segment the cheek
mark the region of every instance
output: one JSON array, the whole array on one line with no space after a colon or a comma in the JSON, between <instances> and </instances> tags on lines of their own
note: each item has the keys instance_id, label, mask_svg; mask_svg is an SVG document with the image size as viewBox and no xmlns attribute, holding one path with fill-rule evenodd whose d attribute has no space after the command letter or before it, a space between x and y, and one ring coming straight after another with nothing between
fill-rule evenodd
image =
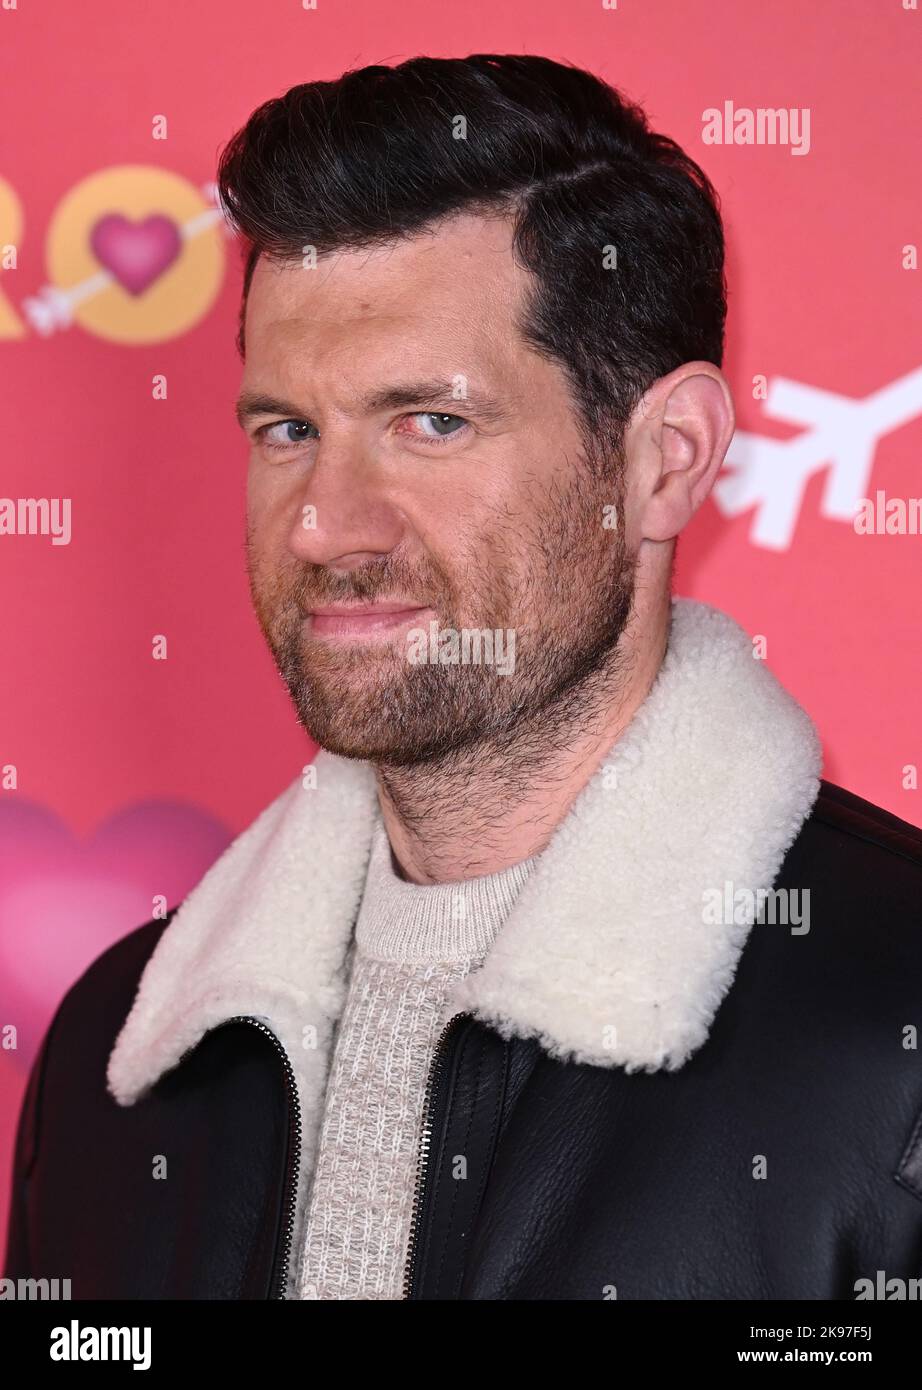
<instances>
[{"instance_id":1,"label":"cheek","mask_svg":"<svg viewBox=\"0 0 922 1390\"><path fill-rule=\"evenodd\" d=\"M267 486L264 472L251 458L248 469L246 483L246 506L248 533L261 530L267 507Z\"/></svg>"},{"instance_id":2,"label":"cheek","mask_svg":"<svg viewBox=\"0 0 922 1390\"><path fill-rule=\"evenodd\" d=\"M260 479L254 479L247 488L246 542L247 561L251 582L264 597L275 593L285 569L287 560L286 539L287 533L271 492Z\"/></svg>"},{"instance_id":3,"label":"cheek","mask_svg":"<svg viewBox=\"0 0 922 1390\"><path fill-rule=\"evenodd\" d=\"M514 522L505 503L501 509L487 506L470 507L454 526L441 528L438 535L429 534L426 543L431 559L448 581L454 618L463 626L514 626L522 615L524 596L529 591L529 578L537 569L535 558L527 550L526 532L518 520Z\"/></svg>"},{"instance_id":4,"label":"cheek","mask_svg":"<svg viewBox=\"0 0 922 1390\"><path fill-rule=\"evenodd\" d=\"M517 460L492 454L487 458L463 461L465 466L452 475L447 469L427 482L422 490L414 488L414 496L405 500L423 527L444 542L454 538L479 551L489 538L499 536L508 530L517 536L527 529L529 515L535 506L535 480Z\"/></svg>"},{"instance_id":5,"label":"cheek","mask_svg":"<svg viewBox=\"0 0 922 1390\"><path fill-rule=\"evenodd\" d=\"M246 496L247 534L260 551L284 549L297 512L297 492L293 491L291 481L280 470L275 471L252 459L247 474Z\"/></svg>"},{"instance_id":6,"label":"cheek","mask_svg":"<svg viewBox=\"0 0 922 1390\"><path fill-rule=\"evenodd\" d=\"M254 518L263 517L271 507L273 496L278 490L271 470L267 469L254 451L250 458L247 474L246 494L248 515Z\"/></svg>"}]
</instances>

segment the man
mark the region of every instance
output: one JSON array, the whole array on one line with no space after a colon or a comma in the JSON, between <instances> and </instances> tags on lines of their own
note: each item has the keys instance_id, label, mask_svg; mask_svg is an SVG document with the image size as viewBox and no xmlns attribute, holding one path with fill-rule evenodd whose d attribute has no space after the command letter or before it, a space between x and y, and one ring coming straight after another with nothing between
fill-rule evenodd
<instances>
[{"instance_id":1,"label":"man","mask_svg":"<svg viewBox=\"0 0 922 1390\"><path fill-rule=\"evenodd\" d=\"M370 68L299 87L258 109L221 157L221 199L249 246L240 339L245 368L238 413L249 442L248 562L255 612L302 723L322 747L313 766L257 818L168 919L140 927L97 960L60 1005L30 1080L18 1139L7 1274L69 1274L75 1297L365 1299L854 1299L863 1277L916 1278L922 1271L922 1077L914 1038L920 1019L922 835L910 826L823 780L819 739L810 719L755 657L749 637L719 610L670 596L675 542L714 484L735 424L721 365L725 314L722 229L713 191L700 169L616 93L588 74L536 57L476 56Z\"/></svg>"}]
</instances>

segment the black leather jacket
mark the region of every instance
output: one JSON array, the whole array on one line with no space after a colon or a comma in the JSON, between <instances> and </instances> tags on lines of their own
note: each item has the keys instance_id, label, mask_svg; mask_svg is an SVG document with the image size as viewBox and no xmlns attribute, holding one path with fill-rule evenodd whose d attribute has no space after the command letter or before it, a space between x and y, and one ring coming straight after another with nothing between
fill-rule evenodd
<instances>
[{"instance_id":1,"label":"black leather jacket","mask_svg":"<svg viewBox=\"0 0 922 1390\"><path fill-rule=\"evenodd\" d=\"M505 1039L471 1015L459 1014L446 1026L433 1061L405 1289L411 1299L854 1299L856 1280L922 1276L922 1060L910 1029L922 1030L922 832L827 782L785 860L775 886L812 890L812 928L795 949L777 927L754 927L706 1042L678 1071L637 1072L556 1061L533 1040ZM288 1263L299 1140L298 1102L288 1058L264 1023L240 1018L214 1028L134 1106L121 1108L105 1090L106 1061L165 921L141 926L98 958L60 1004L30 1076L17 1138L6 1276L71 1278L73 1297L264 1299L282 1296ZM151 1176L159 1155L167 1160L167 1180ZM466 1180L456 1178L458 1155L466 1157Z\"/></svg>"}]
</instances>

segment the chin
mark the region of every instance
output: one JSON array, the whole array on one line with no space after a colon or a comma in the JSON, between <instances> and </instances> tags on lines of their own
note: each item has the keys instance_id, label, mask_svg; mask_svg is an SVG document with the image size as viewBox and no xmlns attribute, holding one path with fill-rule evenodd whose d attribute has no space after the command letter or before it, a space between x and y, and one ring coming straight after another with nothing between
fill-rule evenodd
<instances>
[{"instance_id":1,"label":"chin","mask_svg":"<svg viewBox=\"0 0 922 1390\"><path fill-rule=\"evenodd\" d=\"M412 739L408 739L406 726L358 731L354 725L347 729L325 725L320 721L299 715L300 721L313 740L323 749L335 755L348 759L384 764L394 767L407 767L420 765L445 756L462 742L456 735L448 739L434 731L427 735L425 730L418 730Z\"/></svg>"}]
</instances>

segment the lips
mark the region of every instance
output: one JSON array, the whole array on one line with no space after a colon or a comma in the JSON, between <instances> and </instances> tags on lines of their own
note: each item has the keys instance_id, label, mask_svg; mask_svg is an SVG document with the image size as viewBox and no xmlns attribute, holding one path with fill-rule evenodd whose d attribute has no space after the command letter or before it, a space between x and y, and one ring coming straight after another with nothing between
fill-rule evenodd
<instances>
[{"instance_id":1,"label":"lips","mask_svg":"<svg viewBox=\"0 0 922 1390\"><path fill-rule=\"evenodd\" d=\"M391 604L318 607L310 611L305 625L312 636L328 638L349 638L373 636L380 633L388 633L405 626L413 625L432 610L425 607Z\"/></svg>"},{"instance_id":2,"label":"lips","mask_svg":"<svg viewBox=\"0 0 922 1390\"><path fill-rule=\"evenodd\" d=\"M403 602L392 602L388 601L371 604L336 604L327 606L317 605L309 610L310 615L333 616L357 616L398 613L420 610L422 606Z\"/></svg>"}]
</instances>

